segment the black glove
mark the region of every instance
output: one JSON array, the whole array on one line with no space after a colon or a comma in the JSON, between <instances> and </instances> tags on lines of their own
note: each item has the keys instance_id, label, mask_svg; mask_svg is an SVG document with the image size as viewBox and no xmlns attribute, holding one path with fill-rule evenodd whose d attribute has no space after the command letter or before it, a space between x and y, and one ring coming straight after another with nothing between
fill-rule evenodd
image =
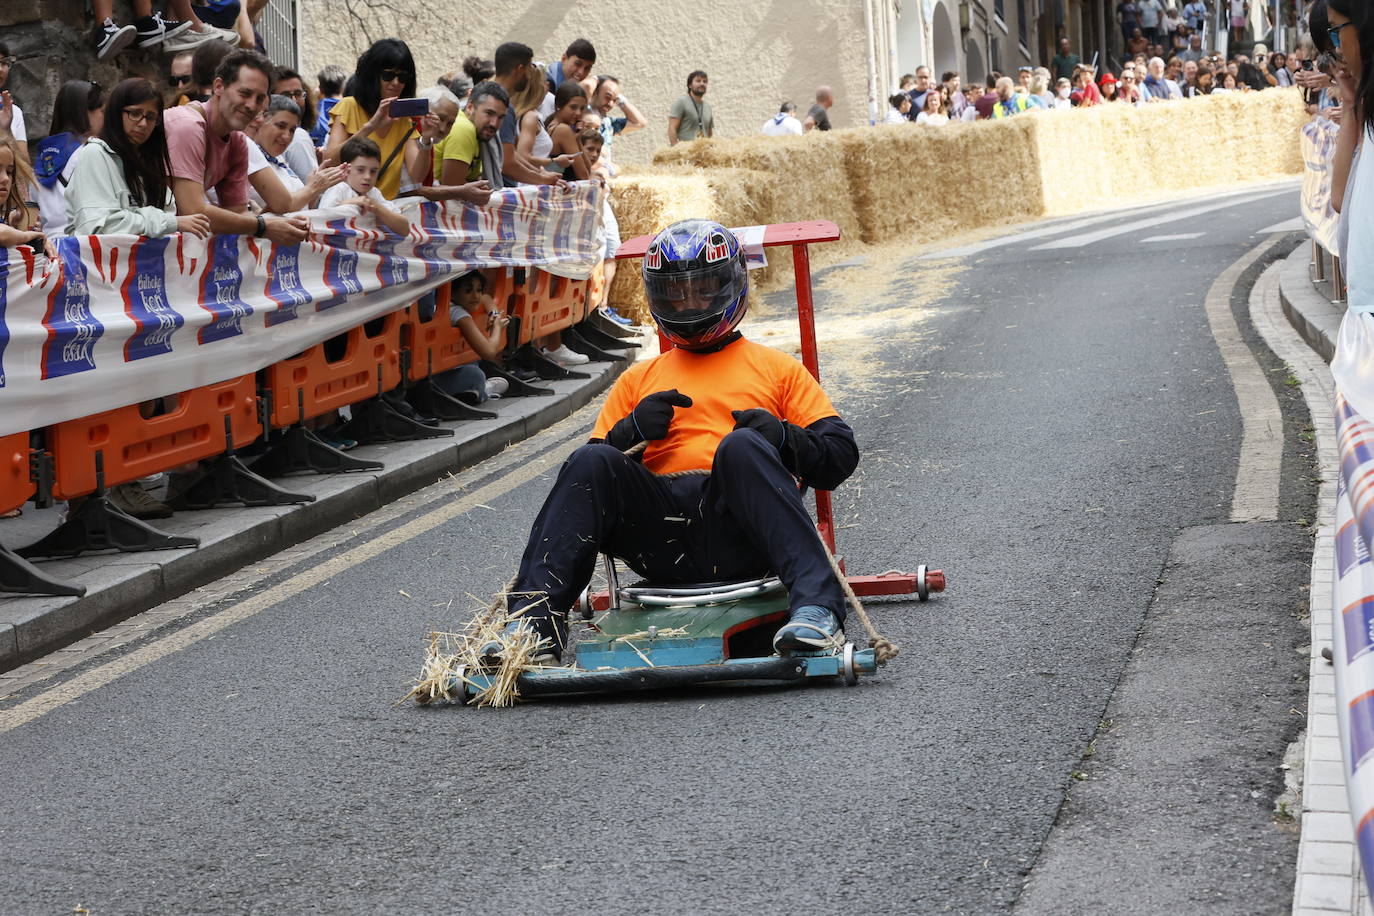
<instances>
[{"instance_id":1,"label":"black glove","mask_svg":"<svg viewBox=\"0 0 1374 916\"><path fill-rule=\"evenodd\" d=\"M753 409L731 411L735 422L734 430L752 429L758 432L781 453L787 441L787 424L777 418L767 410L762 408L751 408Z\"/></svg>"},{"instance_id":2,"label":"black glove","mask_svg":"<svg viewBox=\"0 0 1374 916\"><path fill-rule=\"evenodd\" d=\"M692 399L675 389L652 393L641 399L632 412L613 425L606 438L607 443L623 451L642 441L660 440L667 436L675 407L687 408L693 405Z\"/></svg>"},{"instance_id":3,"label":"black glove","mask_svg":"<svg viewBox=\"0 0 1374 916\"><path fill-rule=\"evenodd\" d=\"M779 419L763 408L753 409L731 411L736 422L735 429L754 429L778 450L782 463L788 471L802 478L823 458L817 434L808 429Z\"/></svg>"}]
</instances>

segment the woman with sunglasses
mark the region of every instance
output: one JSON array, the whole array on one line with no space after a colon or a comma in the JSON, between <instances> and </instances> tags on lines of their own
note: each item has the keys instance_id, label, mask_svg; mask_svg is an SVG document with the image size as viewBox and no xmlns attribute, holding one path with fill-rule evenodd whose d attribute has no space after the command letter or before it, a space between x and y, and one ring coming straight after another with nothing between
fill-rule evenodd
<instances>
[{"instance_id":1,"label":"woman with sunglasses","mask_svg":"<svg viewBox=\"0 0 1374 916\"><path fill-rule=\"evenodd\" d=\"M116 234L163 236L181 231L208 238L210 232L209 219L202 214L176 216L168 178L170 166L164 129L161 120L163 101L155 86L146 79L123 79L109 94L99 135L91 138L79 157L66 190L68 216L67 235Z\"/></svg>"},{"instance_id":2,"label":"woman with sunglasses","mask_svg":"<svg viewBox=\"0 0 1374 916\"><path fill-rule=\"evenodd\" d=\"M34 161L36 182L31 189L33 200L38 204L44 233L59 236L65 232L67 217L65 191L75 169L76 154L92 136L99 133L103 125L104 90L98 84L82 80L70 80L63 85L56 98L48 136L38 144Z\"/></svg>"},{"instance_id":3,"label":"woman with sunglasses","mask_svg":"<svg viewBox=\"0 0 1374 916\"><path fill-rule=\"evenodd\" d=\"M357 59L353 94L340 100L330 111L330 132L322 158L336 161L345 142L354 137L362 137L376 142L381 151L382 167L375 185L387 200L398 197L407 144L415 141L416 129L410 118L392 119L388 113L392 99L414 97L416 90L415 64L408 46L400 40L388 38L376 42Z\"/></svg>"}]
</instances>

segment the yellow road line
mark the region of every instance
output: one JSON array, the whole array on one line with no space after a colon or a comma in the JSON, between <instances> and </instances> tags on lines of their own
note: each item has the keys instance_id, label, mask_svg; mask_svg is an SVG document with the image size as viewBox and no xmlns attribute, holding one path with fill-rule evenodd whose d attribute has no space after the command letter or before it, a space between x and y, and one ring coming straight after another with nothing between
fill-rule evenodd
<instances>
[{"instance_id":1,"label":"yellow road line","mask_svg":"<svg viewBox=\"0 0 1374 916\"><path fill-rule=\"evenodd\" d=\"M454 501L433 510L260 593L97 668L91 670L0 713L0 735L7 732L109 684L123 676L147 666L272 607L300 593L427 532L534 479L558 465L583 442L579 438L562 445L518 467L502 477Z\"/></svg>"}]
</instances>

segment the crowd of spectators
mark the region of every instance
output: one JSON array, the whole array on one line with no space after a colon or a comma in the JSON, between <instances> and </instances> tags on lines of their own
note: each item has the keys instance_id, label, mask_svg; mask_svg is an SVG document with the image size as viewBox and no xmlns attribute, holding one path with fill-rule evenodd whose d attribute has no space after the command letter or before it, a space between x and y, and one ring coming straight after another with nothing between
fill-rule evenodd
<instances>
[{"instance_id":1,"label":"crowd of spectators","mask_svg":"<svg viewBox=\"0 0 1374 916\"><path fill-rule=\"evenodd\" d=\"M1228 59L1219 53L1204 51L1196 34L1188 36L1186 50L1166 56L1157 44L1131 56L1116 70L1099 73L1094 63L1085 63L1070 51L1068 39L1061 39L1058 52L1046 67L1021 66L1014 77L993 71L971 92L966 92L959 73L945 71L937 84L925 66L902 78L899 87L888 98L884 123L946 124L950 122L998 119L1022 114L1116 103L1140 105L1221 93L1257 91L1296 85L1304 59L1279 52L1269 53L1264 44L1256 44L1250 53L1236 53Z\"/></svg>"},{"instance_id":2,"label":"crowd of spectators","mask_svg":"<svg viewBox=\"0 0 1374 916\"><path fill-rule=\"evenodd\" d=\"M251 26L258 2L233 3L246 28L227 30L206 21L207 5L171 0L168 19L147 0L135 0L135 23L123 26L111 19L110 0L94 0L93 50L106 59L133 43L166 51L166 74L160 82L133 76L107 88L88 80L69 80L57 93L49 135L29 145L22 108L6 86L13 59L0 41L0 246L39 247L55 258L55 237L118 232L156 237L175 233L249 235L282 244L300 243L310 231L307 209L347 208L393 233L406 234L411 224L397 201L407 196L484 205L498 188L600 181L606 188L607 259L621 242L612 206L616 138L648 125L615 76L596 70L597 54L591 42L580 38L546 66L522 42L503 42L489 59L469 57L453 70L422 79L406 42L391 37L374 42L349 69L326 65L313 80L266 57ZM505 318L487 294L480 273L455 281L451 319L483 358L495 359ZM712 135L706 73L695 72L669 120L670 139ZM436 381L442 390L478 402L500 394L505 381L466 368ZM111 502L140 518L163 518L170 511L135 483L111 489ZM588 360L553 335L536 342L548 359L568 367ZM319 430L326 440L345 449L353 444L325 422ZM615 261L607 260L605 289L609 288ZM607 317L628 324L603 302Z\"/></svg>"}]
</instances>

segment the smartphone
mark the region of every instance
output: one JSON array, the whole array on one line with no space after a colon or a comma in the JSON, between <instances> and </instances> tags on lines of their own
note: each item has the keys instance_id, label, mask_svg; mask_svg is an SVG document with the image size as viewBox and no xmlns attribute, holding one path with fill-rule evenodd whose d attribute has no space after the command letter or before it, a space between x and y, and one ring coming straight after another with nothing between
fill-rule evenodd
<instances>
[{"instance_id":1,"label":"smartphone","mask_svg":"<svg viewBox=\"0 0 1374 916\"><path fill-rule=\"evenodd\" d=\"M392 100L388 113L390 117L395 118L421 117L429 112L429 100L420 98L399 99Z\"/></svg>"},{"instance_id":2,"label":"smartphone","mask_svg":"<svg viewBox=\"0 0 1374 916\"><path fill-rule=\"evenodd\" d=\"M1313 105L1318 104L1320 97L1320 90L1304 87L1300 90L1305 105ZM1301 63L1301 69L1305 71L1312 71L1314 68L1314 61L1310 59L1304 59Z\"/></svg>"}]
</instances>

